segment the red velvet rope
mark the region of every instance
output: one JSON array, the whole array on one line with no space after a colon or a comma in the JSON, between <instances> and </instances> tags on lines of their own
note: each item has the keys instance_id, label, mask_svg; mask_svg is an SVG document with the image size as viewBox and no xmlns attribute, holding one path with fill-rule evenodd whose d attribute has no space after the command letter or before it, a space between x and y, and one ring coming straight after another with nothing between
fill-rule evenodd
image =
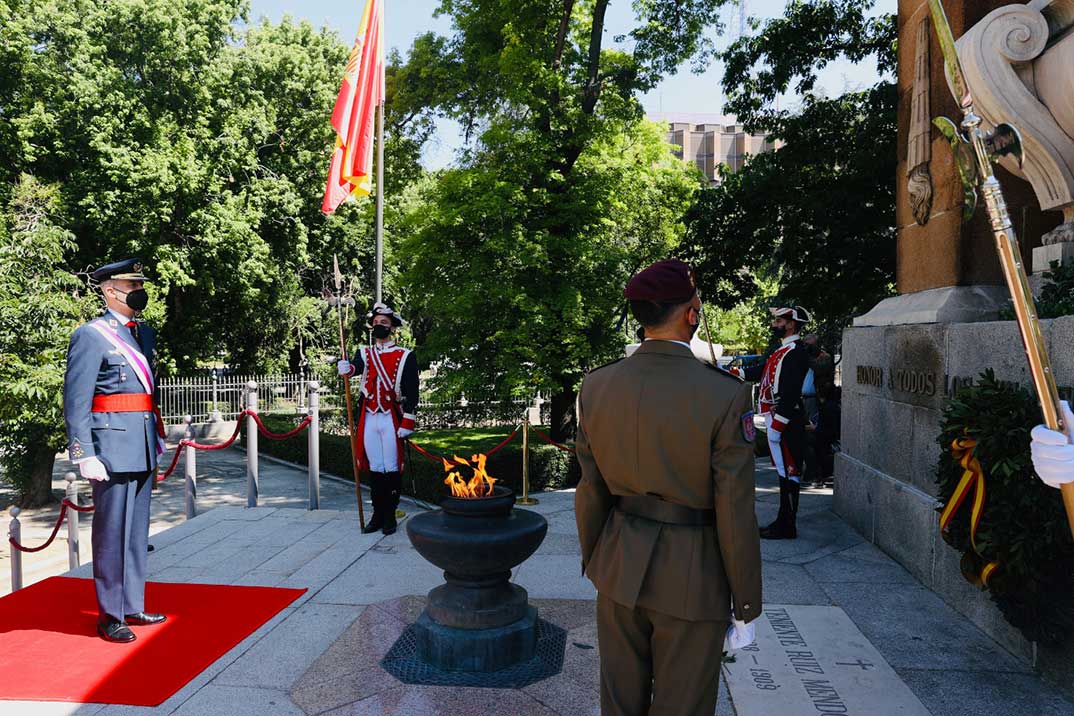
<instances>
[{"instance_id":1,"label":"red velvet rope","mask_svg":"<svg viewBox=\"0 0 1074 716\"><path fill-rule=\"evenodd\" d=\"M308 427L312 421L312 417L307 415L294 429L285 433L274 433L267 429L258 414L248 409L240 412L236 419L236 426L232 435L225 441L215 444L205 444L187 439L180 440L172 460L168 468L157 478L157 482L161 482L172 474L185 447L190 447L194 449L211 451L224 449L231 446L236 440L241 431L243 419L248 416L253 418L259 433L270 440L284 440L293 437Z\"/></svg>"},{"instance_id":2,"label":"red velvet rope","mask_svg":"<svg viewBox=\"0 0 1074 716\"><path fill-rule=\"evenodd\" d=\"M285 433L275 433L267 429L258 414L249 410L244 410L238 415L235 431L226 441L216 444L203 444L187 439L180 440L169 466L155 481L161 482L173 473L186 446L200 450L221 450L233 444L241 431L242 418L248 416L252 417L260 434L271 440L284 440L296 436L310 425L313 417L307 416L293 429ZM45 543L35 548L25 547L9 537L9 541L18 551L30 553L42 551L53 542L65 517L68 508L84 513L94 511L94 505L79 506L65 498L61 503L61 509L51 534Z\"/></svg>"},{"instance_id":3,"label":"red velvet rope","mask_svg":"<svg viewBox=\"0 0 1074 716\"><path fill-rule=\"evenodd\" d=\"M259 415L251 411L243 411L253 418L261 435L269 439L278 441L288 439L295 436L304 430L312 421L312 416L306 416L293 430L280 434L274 433L268 430L263 424Z\"/></svg>"},{"instance_id":4,"label":"red velvet rope","mask_svg":"<svg viewBox=\"0 0 1074 716\"><path fill-rule=\"evenodd\" d=\"M40 546L32 548L24 546L15 541L15 539L9 536L9 543L20 552L29 553L39 552L47 548L55 539L67 513L67 509L70 508L78 512L88 512L93 511L94 506L80 506L71 502L66 498L61 501L61 509L56 522L48 539Z\"/></svg>"},{"instance_id":5,"label":"red velvet rope","mask_svg":"<svg viewBox=\"0 0 1074 716\"><path fill-rule=\"evenodd\" d=\"M414 441L408 440L409 444L415 448L418 452L432 461L443 464L445 462L461 465L465 464L453 459L448 459L431 452L425 449ZM500 450L512 441L517 435L519 429L517 426L503 441L490 450L484 453L487 456L491 456Z\"/></svg>"},{"instance_id":6,"label":"red velvet rope","mask_svg":"<svg viewBox=\"0 0 1074 716\"><path fill-rule=\"evenodd\" d=\"M576 453L576 450L567 446L557 443L540 431L533 427L529 429L539 436L545 442L566 452L572 453Z\"/></svg>"}]
</instances>

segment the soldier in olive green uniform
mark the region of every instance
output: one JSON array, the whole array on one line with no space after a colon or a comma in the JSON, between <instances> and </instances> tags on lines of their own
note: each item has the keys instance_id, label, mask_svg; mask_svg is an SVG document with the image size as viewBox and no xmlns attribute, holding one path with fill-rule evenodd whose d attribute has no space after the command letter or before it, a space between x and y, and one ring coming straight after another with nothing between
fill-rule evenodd
<instances>
[{"instance_id":1,"label":"soldier in olive green uniform","mask_svg":"<svg viewBox=\"0 0 1074 716\"><path fill-rule=\"evenodd\" d=\"M761 561L754 505L753 418L750 387L732 375L695 359L688 342L698 323L700 306L689 267L680 261L662 261L634 276L625 292L635 316L644 327L646 339L632 356L588 374L579 393L577 452L583 474L574 499L584 572L598 588L598 635L601 658L601 701L603 716L713 716L723 644L731 617L749 623L761 613Z\"/></svg>"}]
</instances>

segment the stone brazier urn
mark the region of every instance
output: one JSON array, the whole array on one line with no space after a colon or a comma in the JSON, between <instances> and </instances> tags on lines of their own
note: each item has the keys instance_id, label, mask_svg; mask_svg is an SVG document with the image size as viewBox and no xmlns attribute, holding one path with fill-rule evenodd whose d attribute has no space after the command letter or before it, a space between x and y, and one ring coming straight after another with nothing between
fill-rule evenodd
<instances>
[{"instance_id":1,"label":"stone brazier urn","mask_svg":"<svg viewBox=\"0 0 1074 716\"><path fill-rule=\"evenodd\" d=\"M419 655L423 661L443 670L491 672L531 659L534 655L537 639L537 610L528 604L527 590L510 582L511 570L535 552L547 534L547 520L535 512L514 509L515 493L506 487L494 486L491 496L474 498L447 497L441 503L441 509L416 515L407 521L407 536L420 555L444 571L445 583L429 591L426 609L415 624Z\"/></svg>"}]
</instances>

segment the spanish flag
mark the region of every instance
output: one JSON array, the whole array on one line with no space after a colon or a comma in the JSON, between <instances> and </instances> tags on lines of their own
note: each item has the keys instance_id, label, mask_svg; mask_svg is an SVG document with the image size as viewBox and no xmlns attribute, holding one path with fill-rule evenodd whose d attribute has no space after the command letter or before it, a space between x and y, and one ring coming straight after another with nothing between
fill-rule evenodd
<instances>
[{"instance_id":1,"label":"spanish flag","mask_svg":"<svg viewBox=\"0 0 1074 716\"><path fill-rule=\"evenodd\" d=\"M331 213L353 192L359 197L370 195L372 181L375 119L377 107L384 102L383 0L367 0L355 42L345 69L341 87L331 118L331 123L336 133L336 146L332 158L322 208L323 213Z\"/></svg>"}]
</instances>

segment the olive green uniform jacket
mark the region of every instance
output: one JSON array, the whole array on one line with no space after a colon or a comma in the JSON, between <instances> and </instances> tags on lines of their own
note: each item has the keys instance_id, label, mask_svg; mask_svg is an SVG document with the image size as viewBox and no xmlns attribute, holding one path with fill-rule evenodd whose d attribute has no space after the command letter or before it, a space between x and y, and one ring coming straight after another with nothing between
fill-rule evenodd
<instances>
[{"instance_id":1,"label":"olive green uniform jacket","mask_svg":"<svg viewBox=\"0 0 1074 716\"><path fill-rule=\"evenodd\" d=\"M728 621L733 601L735 618L749 622L760 615L762 604L759 536L754 509L754 465L751 388L732 375L697 360L686 346L672 341L648 340L630 357L591 372L585 379L579 394L577 452L582 474L575 496L576 518L582 553L582 568L600 593L629 608L644 607L689 621ZM614 510L615 496L648 495L697 509L716 508L715 526L701 527L663 524Z\"/></svg>"}]
</instances>

